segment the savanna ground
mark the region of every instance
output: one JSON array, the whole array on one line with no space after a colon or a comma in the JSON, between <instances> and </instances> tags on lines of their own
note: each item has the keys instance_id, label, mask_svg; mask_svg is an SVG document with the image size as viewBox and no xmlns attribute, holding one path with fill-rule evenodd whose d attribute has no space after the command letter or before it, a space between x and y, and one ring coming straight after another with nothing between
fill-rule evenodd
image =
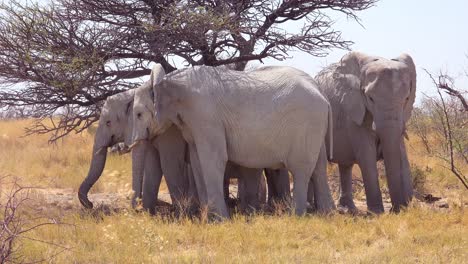
<instances>
[{"instance_id":1,"label":"savanna ground","mask_svg":"<svg viewBox=\"0 0 468 264\"><path fill-rule=\"evenodd\" d=\"M54 144L48 144L49 135L36 135L22 138L23 129L30 121L0 121L0 192L3 200L10 189L12 180L17 178L21 185L38 187L28 192L30 198L23 207L22 218L26 226L47 222L51 224L38 227L16 240L14 253L18 260L28 262L43 260L53 263L99 263L218 262L283 262L377 263L382 262L405 263L465 263L468 258L468 221L466 191L452 174L443 167L438 159L426 155L417 137L410 135L408 150L419 199L429 194L443 199L433 203L423 202L416 199L407 210L397 215L387 213L380 216L353 215L336 213L328 216L312 215L298 218L287 214L246 216L235 214L232 220L219 223L208 223L204 220L183 218L177 219L165 216L150 216L145 213L136 213L128 209L131 192L131 164L129 155L109 155L105 170L99 182L93 187L90 199L104 204L99 207L108 209L86 212L80 208L76 195L79 185L86 175L90 161L93 136L88 132L70 136ZM365 209L365 197L358 169L355 169L355 197L361 208ZM335 199L338 191L336 166L329 166L329 176ZM387 207L389 201L383 177L382 187ZM167 193L164 183L160 192ZM468 166L462 168L466 176Z\"/></svg>"}]
</instances>

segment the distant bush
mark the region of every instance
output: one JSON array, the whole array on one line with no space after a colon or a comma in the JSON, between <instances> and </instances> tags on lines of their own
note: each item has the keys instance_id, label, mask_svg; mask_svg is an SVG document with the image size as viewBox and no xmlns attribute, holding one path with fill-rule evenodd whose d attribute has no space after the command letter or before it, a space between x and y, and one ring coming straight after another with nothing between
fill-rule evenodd
<instances>
[{"instance_id":1,"label":"distant bush","mask_svg":"<svg viewBox=\"0 0 468 264\"><path fill-rule=\"evenodd\" d=\"M415 164L411 164L410 166L412 179L413 187L413 188L418 194L422 195L426 193L427 191L425 186L427 179L427 172Z\"/></svg>"},{"instance_id":2,"label":"distant bush","mask_svg":"<svg viewBox=\"0 0 468 264\"><path fill-rule=\"evenodd\" d=\"M468 106L465 99L467 91L454 89L454 83L453 79L446 75L440 74L437 81L428 71L427 73L432 79L437 90L437 96L424 95L420 106L414 109L408 126L410 130L420 138L427 153L440 159L444 162L444 166L448 168L460 181L468 190L468 181L461 168L468 164Z\"/></svg>"}]
</instances>

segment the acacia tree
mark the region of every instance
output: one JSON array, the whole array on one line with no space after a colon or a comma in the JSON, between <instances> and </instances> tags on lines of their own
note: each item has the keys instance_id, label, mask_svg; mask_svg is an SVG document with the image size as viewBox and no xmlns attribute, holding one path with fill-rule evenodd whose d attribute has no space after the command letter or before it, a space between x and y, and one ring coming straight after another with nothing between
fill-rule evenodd
<instances>
[{"instance_id":1,"label":"acacia tree","mask_svg":"<svg viewBox=\"0 0 468 264\"><path fill-rule=\"evenodd\" d=\"M160 63L167 72L174 71L178 65L174 61L183 61L183 66L206 65L213 66L230 65L237 70L243 70L249 61L270 58L285 60L290 50L300 50L315 56L324 56L333 48L348 49L353 42L342 39L341 33L332 27L334 21L324 12L339 12L358 22L356 12L370 8L378 0L223 0L57 0L42 4L15 0L0 4L0 109L13 108L38 118L36 123L28 129L28 133L46 133L54 130L51 140L55 140L73 131L82 131L98 119L101 103L109 96L134 87L138 84L132 79L149 75L149 63ZM285 31L283 26L289 23L301 24L295 32ZM43 121L53 116L52 123Z\"/></svg>"}]
</instances>

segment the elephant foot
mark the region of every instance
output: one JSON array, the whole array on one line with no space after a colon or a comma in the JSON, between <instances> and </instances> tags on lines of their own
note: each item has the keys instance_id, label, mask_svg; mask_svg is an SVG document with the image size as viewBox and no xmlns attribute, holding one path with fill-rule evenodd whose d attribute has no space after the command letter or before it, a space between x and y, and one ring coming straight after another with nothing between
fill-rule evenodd
<instances>
[{"instance_id":1,"label":"elephant foot","mask_svg":"<svg viewBox=\"0 0 468 264\"><path fill-rule=\"evenodd\" d=\"M357 208L354 203L352 199L342 198L340 198L339 201L338 206L338 210L341 212L355 214L357 214L359 210Z\"/></svg>"},{"instance_id":2,"label":"elephant foot","mask_svg":"<svg viewBox=\"0 0 468 264\"><path fill-rule=\"evenodd\" d=\"M140 197L133 196L131 202L131 206L133 210L134 208L134 210L139 212L140 211L144 210L143 205L142 198Z\"/></svg>"},{"instance_id":3,"label":"elephant foot","mask_svg":"<svg viewBox=\"0 0 468 264\"><path fill-rule=\"evenodd\" d=\"M315 198L315 206L317 213L323 214L327 214L332 212L332 211L336 210L336 207L332 197L331 198L331 194L328 193L323 195L317 196Z\"/></svg>"},{"instance_id":4,"label":"elephant foot","mask_svg":"<svg viewBox=\"0 0 468 264\"><path fill-rule=\"evenodd\" d=\"M406 203L402 204L392 205L391 209L390 210L391 213L393 213L397 214L401 212L403 210L408 207L408 203Z\"/></svg>"},{"instance_id":5,"label":"elephant foot","mask_svg":"<svg viewBox=\"0 0 468 264\"><path fill-rule=\"evenodd\" d=\"M384 208L382 204L380 205L368 205L368 211L373 214L380 215L378 214L383 214L385 212L384 209Z\"/></svg>"},{"instance_id":6,"label":"elephant foot","mask_svg":"<svg viewBox=\"0 0 468 264\"><path fill-rule=\"evenodd\" d=\"M271 199L267 205L266 204L267 211L276 215L281 215L286 213L290 214L292 211L293 206L292 203L291 199Z\"/></svg>"},{"instance_id":7,"label":"elephant foot","mask_svg":"<svg viewBox=\"0 0 468 264\"><path fill-rule=\"evenodd\" d=\"M329 214L333 212L336 208L334 203L331 203L331 204L316 206L316 212L320 214Z\"/></svg>"}]
</instances>

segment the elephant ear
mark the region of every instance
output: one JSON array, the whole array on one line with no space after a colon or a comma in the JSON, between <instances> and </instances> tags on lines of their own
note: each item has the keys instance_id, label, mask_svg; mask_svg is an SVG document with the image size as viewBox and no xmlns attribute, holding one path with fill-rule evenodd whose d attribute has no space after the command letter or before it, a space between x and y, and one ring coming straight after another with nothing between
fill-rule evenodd
<instances>
[{"instance_id":1,"label":"elephant ear","mask_svg":"<svg viewBox=\"0 0 468 264\"><path fill-rule=\"evenodd\" d=\"M165 73L164 69L161 64L156 64L152 69L150 79L153 88L154 90L154 87L162 81L165 75Z\"/></svg>"},{"instance_id":2,"label":"elephant ear","mask_svg":"<svg viewBox=\"0 0 468 264\"><path fill-rule=\"evenodd\" d=\"M125 145L130 146L132 143L133 122L133 110L134 96L135 92L136 91L132 90L131 91L128 101L124 102L125 110L125 116L127 119L127 125L125 133L124 141Z\"/></svg>"},{"instance_id":3,"label":"elephant ear","mask_svg":"<svg viewBox=\"0 0 468 264\"><path fill-rule=\"evenodd\" d=\"M366 114L365 100L361 85L361 70L364 62L367 56L358 52L351 52L344 56L337 67L335 77L334 75L335 80L339 87L336 87L342 91L341 104L346 115L354 122L359 125L362 125Z\"/></svg>"},{"instance_id":4,"label":"elephant ear","mask_svg":"<svg viewBox=\"0 0 468 264\"><path fill-rule=\"evenodd\" d=\"M412 58L407 54L403 54L396 58L395 60L399 61L407 65L410 75L410 94L404 108L404 119L405 123L408 121L411 116L411 114L415 100L416 94L416 70L415 65Z\"/></svg>"}]
</instances>

